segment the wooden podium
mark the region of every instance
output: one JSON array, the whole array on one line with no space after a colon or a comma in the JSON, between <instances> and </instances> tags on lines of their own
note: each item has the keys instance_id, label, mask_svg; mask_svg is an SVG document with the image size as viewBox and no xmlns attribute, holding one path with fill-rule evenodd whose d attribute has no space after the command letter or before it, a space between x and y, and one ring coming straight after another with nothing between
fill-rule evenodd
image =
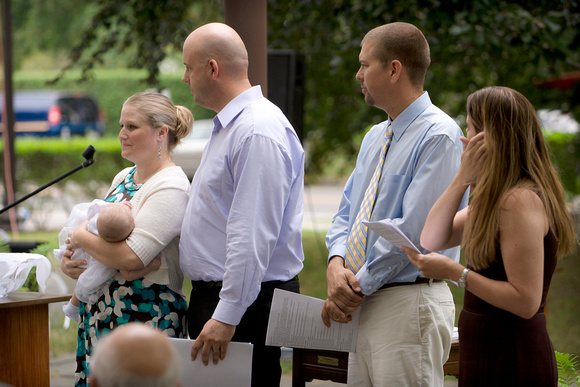
<instances>
[{"instance_id":1,"label":"wooden podium","mask_svg":"<svg viewBox=\"0 0 580 387\"><path fill-rule=\"evenodd\" d=\"M314 379L326 380L330 380L337 383L347 383L348 356L348 352L342 352L321 350L293 348L292 387L305 387L305 382L310 382ZM448 361L444 364L444 374L458 376L459 372L459 344L458 340L453 340Z\"/></svg>"},{"instance_id":2,"label":"wooden podium","mask_svg":"<svg viewBox=\"0 0 580 387\"><path fill-rule=\"evenodd\" d=\"M0 298L0 381L16 387L38 386L39 387L50 387L49 344L49 318L48 307L49 303L69 301L72 295L61 295L26 292L13 292L4 297Z\"/></svg>"}]
</instances>

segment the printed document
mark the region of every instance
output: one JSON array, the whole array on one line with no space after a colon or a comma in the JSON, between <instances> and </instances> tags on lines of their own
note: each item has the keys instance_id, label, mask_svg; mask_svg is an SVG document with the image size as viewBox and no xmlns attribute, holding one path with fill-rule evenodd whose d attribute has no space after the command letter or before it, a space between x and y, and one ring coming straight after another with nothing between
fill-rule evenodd
<instances>
[{"instance_id":1,"label":"printed document","mask_svg":"<svg viewBox=\"0 0 580 387\"><path fill-rule=\"evenodd\" d=\"M179 379L182 387L228 386L245 387L250 387L251 383L252 359L253 345L248 343L230 342L227 350L227 354L224 360L220 360L217 365L214 366L211 353L209 363L206 367L202 362L200 350L195 361L191 361L191 349L195 340L171 338L169 339L176 350L180 361L181 370Z\"/></svg>"},{"instance_id":2,"label":"printed document","mask_svg":"<svg viewBox=\"0 0 580 387\"><path fill-rule=\"evenodd\" d=\"M323 324L321 316L324 300L319 299L275 288L269 320L266 341L266 345L284 346L294 348L304 348L328 350L347 352L355 352L360 315L360 308L352 313L352 319L349 323L343 324L332 321L330 329Z\"/></svg>"},{"instance_id":3,"label":"printed document","mask_svg":"<svg viewBox=\"0 0 580 387\"><path fill-rule=\"evenodd\" d=\"M397 226L391 219L385 219L380 221L370 222L364 222L362 223L395 246L399 247L404 246L408 247L419 253L421 253L419 250L411 241ZM429 282L430 286L433 281L432 277ZM458 285L455 282L451 281L456 285Z\"/></svg>"},{"instance_id":4,"label":"printed document","mask_svg":"<svg viewBox=\"0 0 580 387\"><path fill-rule=\"evenodd\" d=\"M368 222L363 222L363 224L391 243L396 247L405 246L410 248L420 253L420 252L417 248L403 232L395 225L391 219L385 219L380 221Z\"/></svg>"}]
</instances>

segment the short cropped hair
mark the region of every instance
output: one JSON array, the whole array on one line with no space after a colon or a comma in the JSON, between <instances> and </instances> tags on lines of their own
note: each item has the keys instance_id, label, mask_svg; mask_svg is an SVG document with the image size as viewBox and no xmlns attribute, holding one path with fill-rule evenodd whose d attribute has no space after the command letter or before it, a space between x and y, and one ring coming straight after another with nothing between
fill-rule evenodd
<instances>
[{"instance_id":1,"label":"short cropped hair","mask_svg":"<svg viewBox=\"0 0 580 387\"><path fill-rule=\"evenodd\" d=\"M424 35L418 28L411 24L402 22L394 22L377 27L368 32L363 39L362 43L371 42L375 43L374 54L385 67L393 60L399 60L407 72L410 81L415 86L423 86L427 70L430 64L430 51L428 43Z\"/></svg>"}]
</instances>

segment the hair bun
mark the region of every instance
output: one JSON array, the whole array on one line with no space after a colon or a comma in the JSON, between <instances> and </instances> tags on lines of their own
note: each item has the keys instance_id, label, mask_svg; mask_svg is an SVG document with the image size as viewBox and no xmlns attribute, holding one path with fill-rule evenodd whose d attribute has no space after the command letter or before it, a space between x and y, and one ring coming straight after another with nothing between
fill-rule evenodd
<instances>
[{"instance_id":1,"label":"hair bun","mask_svg":"<svg viewBox=\"0 0 580 387\"><path fill-rule=\"evenodd\" d=\"M187 108L180 105L176 105L176 109L177 123L175 133L176 138L178 143L189 134L191 130L193 125L194 119L192 112Z\"/></svg>"}]
</instances>

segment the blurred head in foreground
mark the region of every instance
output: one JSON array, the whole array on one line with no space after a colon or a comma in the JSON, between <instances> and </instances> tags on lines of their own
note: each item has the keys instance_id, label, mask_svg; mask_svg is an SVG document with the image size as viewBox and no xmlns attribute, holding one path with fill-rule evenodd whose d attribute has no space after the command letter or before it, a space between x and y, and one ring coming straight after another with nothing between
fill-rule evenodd
<instances>
[{"instance_id":1,"label":"blurred head in foreground","mask_svg":"<svg viewBox=\"0 0 580 387\"><path fill-rule=\"evenodd\" d=\"M129 323L118 327L98 343L91 359L89 382L91 387L168 387L181 386L178 381L179 373L179 362L174 349L167 337L158 330L142 323Z\"/></svg>"}]
</instances>

